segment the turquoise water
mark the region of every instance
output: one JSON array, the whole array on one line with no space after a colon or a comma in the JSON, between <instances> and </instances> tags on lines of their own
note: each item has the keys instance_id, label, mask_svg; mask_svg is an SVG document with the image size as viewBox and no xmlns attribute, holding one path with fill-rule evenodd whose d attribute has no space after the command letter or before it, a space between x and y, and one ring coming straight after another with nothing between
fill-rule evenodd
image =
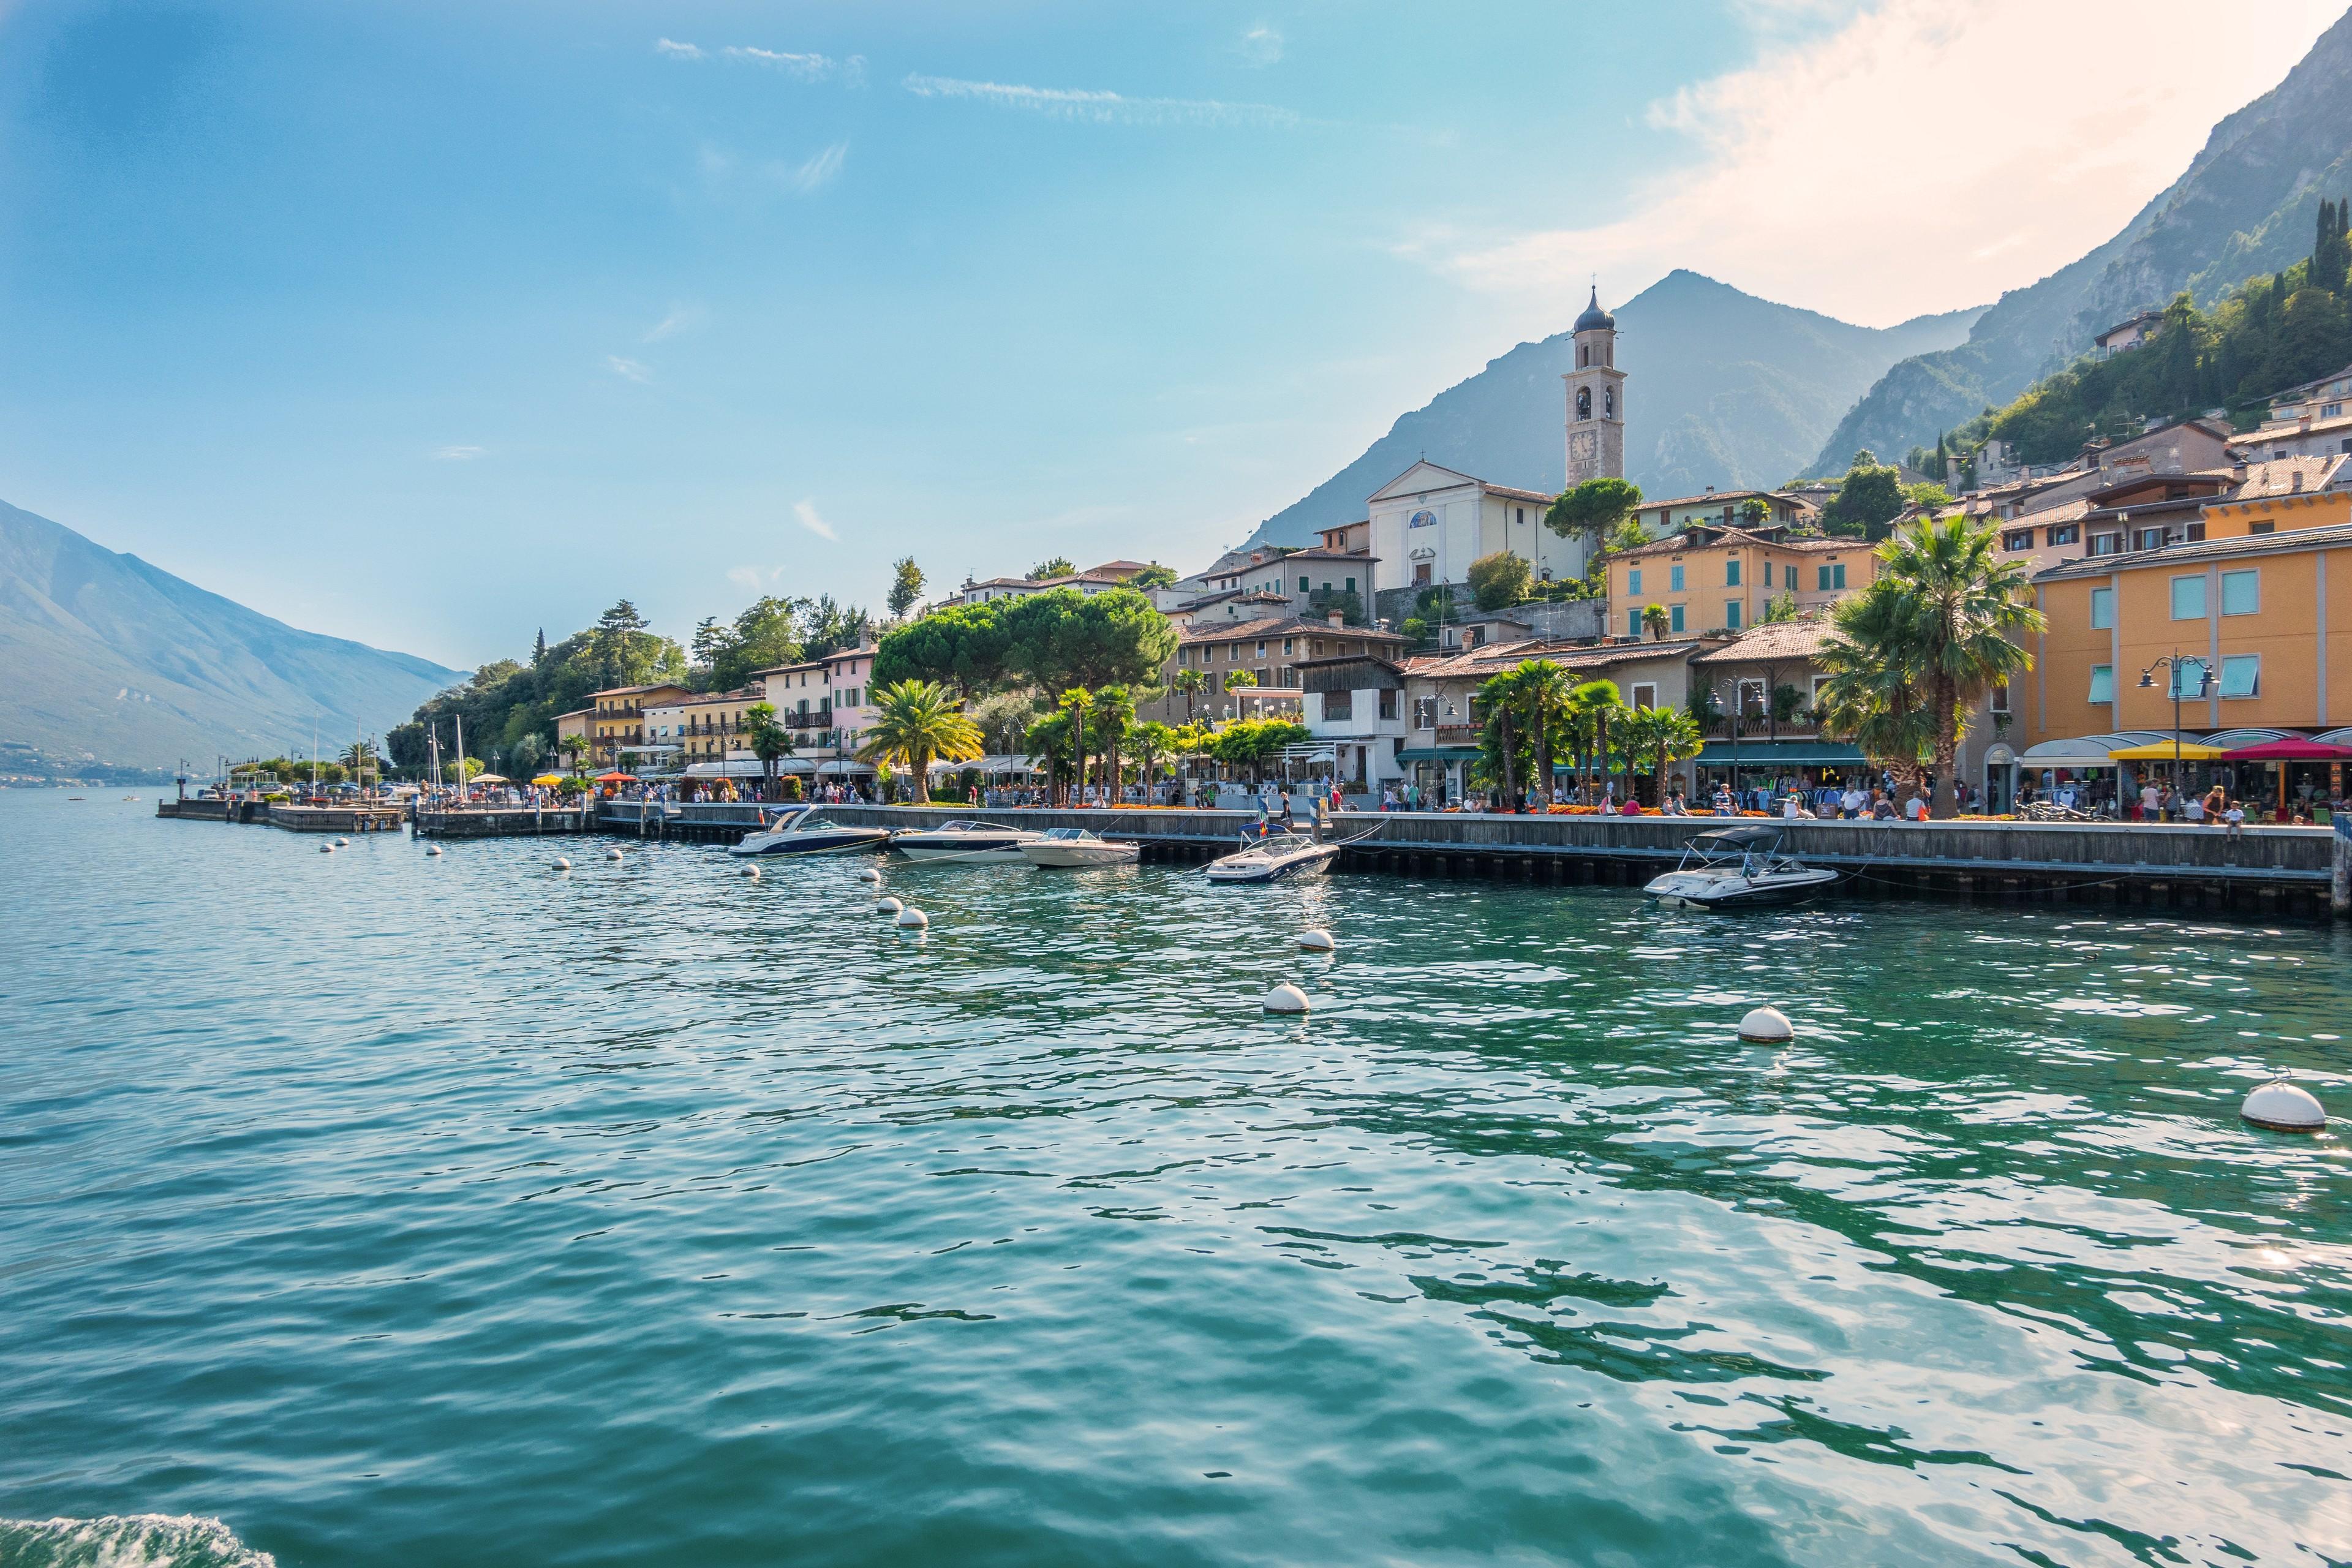
<instances>
[{"instance_id":1,"label":"turquoise water","mask_svg":"<svg viewBox=\"0 0 2352 1568\"><path fill-rule=\"evenodd\" d=\"M2275 1065L2352 1112L2352 932L1883 903L1743 917L1661 916L1627 893L1356 877L1248 890L1165 868L1070 874L886 864L888 889L930 913L919 942L870 917L855 860L771 867L753 883L712 847L460 843L436 859L404 838L362 839L336 855L273 830L161 822L121 794L0 795L0 851L13 873L0 982L0 1562L333 1564L2244 1563L2352 1559L2352 1220L2345 1143L2249 1131L2235 1104ZM1791 1048L1741 1046L1738 1016L1770 1000L1800 1022ZM1307 1020L1264 1017L1257 997L1288 977L1317 998ZM1290 949L1304 925L1335 931L1336 959Z\"/></svg>"}]
</instances>

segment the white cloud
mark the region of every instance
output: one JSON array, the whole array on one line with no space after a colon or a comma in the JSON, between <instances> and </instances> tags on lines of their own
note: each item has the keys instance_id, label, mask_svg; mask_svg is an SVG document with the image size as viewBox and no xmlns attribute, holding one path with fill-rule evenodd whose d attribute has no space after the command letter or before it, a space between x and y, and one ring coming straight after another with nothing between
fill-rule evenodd
<instances>
[{"instance_id":1,"label":"white cloud","mask_svg":"<svg viewBox=\"0 0 2352 1568\"><path fill-rule=\"evenodd\" d=\"M755 565L740 565L728 570L725 574L728 580L751 592L757 593L773 577L777 569L763 569Z\"/></svg>"},{"instance_id":2,"label":"white cloud","mask_svg":"<svg viewBox=\"0 0 2352 1568\"><path fill-rule=\"evenodd\" d=\"M1270 66L1283 58L1285 42L1283 35L1269 23L1261 22L1244 30L1236 46L1236 52L1245 64L1256 67Z\"/></svg>"},{"instance_id":3,"label":"white cloud","mask_svg":"<svg viewBox=\"0 0 2352 1568\"><path fill-rule=\"evenodd\" d=\"M851 87L865 85L866 63L863 56L854 55L841 60L820 53L775 50L759 47L727 45L716 50L716 58L772 69L806 83L835 80ZM714 56L695 44L663 37L656 42L656 52L666 57L684 60L705 60Z\"/></svg>"},{"instance_id":4,"label":"white cloud","mask_svg":"<svg viewBox=\"0 0 2352 1568\"><path fill-rule=\"evenodd\" d=\"M1650 108L1649 124L1692 141L1697 160L1657 180L1625 209L1580 225L1494 239L1483 217L1428 226L1395 247L1481 289L1510 296L1550 317L1582 303L1587 274L1599 270L1608 300L1675 266L1692 267L1758 293L1870 324L1991 300L2072 261L2110 237L2185 169L2218 120L2273 86L2340 9L2341 0L2276 0L2263 9L2262 47L2198 49L2194 69L2106 72L2097 66L2118 37L2208 37L2215 13L2200 0L1896 0L1852 15L1839 0L1749 0L1760 48L1753 65L1685 88ZM1796 24L1826 16L1834 29L1796 41Z\"/></svg>"},{"instance_id":5,"label":"white cloud","mask_svg":"<svg viewBox=\"0 0 2352 1568\"><path fill-rule=\"evenodd\" d=\"M829 542L837 542L838 536L833 526L819 514L811 500L803 500L794 503L793 510L795 520L807 531Z\"/></svg>"},{"instance_id":6,"label":"white cloud","mask_svg":"<svg viewBox=\"0 0 2352 1568\"><path fill-rule=\"evenodd\" d=\"M690 42L681 42L664 37L656 40L656 52L673 58L686 59L700 59L706 58L704 50Z\"/></svg>"},{"instance_id":7,"label":"white cloud","mask_svg":"<svg viewBox=\"0 0 2352 1568\"><path fill-rule=\"evenodd\" d=\"M607 355L606 363L613 374L634 383L649 384L652 378L651 368L638 361L616 355Z\"/></svg>"},{"instance_id":8,"label":"white cloud","mask_svg":"<svg viewBox=\"0 0 2352 1568\"><path fill-rule=\"evenodd\" d=\"M1107 124L1293 127L1302 122L1297 112L1273 105L1212 100L1129 97L1110 90L1056 89L909 74L900 84L907 91L924 98L977 100L1070 121Z\"/></svg>"},{"instance_id":9,"label":"white cloud","mask_svg":"<svg viewBox=\"0 0 2352 1568\"><path fill-rule=\"evenodd\" d=\"M434 461L468 461L483 457L486 448L477 445L447 445L435 449L430 455Z\"/></svg>"},{"instance_id":10,"label":"white cloud","mask_svg":"<svg viewBox=\"0 0 2352 1568\"><path fill-rule=\"evenodd\" d=\"M832 144L796 165L779 163L771 166L771 174L777 183L798 194L811 194L829 184L838 175L845 160L849 143L844 142Z\"/></svg>"},{"instance_id":11,"label":"white cloud","mask_svg":"<svg viewBox=\"0 0 2352 1568\"><path fill-rule=\"evenodd\" d=\"M707 321L708 313L701 306L688 303L673 304L665 317L645 333L642 341L647 342L660 342L684 332L698 330Z\"/></svg>"}]
</instances>

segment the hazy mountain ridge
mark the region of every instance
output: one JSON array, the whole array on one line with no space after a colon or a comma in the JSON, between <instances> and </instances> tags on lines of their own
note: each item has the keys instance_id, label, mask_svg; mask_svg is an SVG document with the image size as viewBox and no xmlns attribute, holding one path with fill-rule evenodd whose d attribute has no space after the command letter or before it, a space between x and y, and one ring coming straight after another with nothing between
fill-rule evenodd
<instances>
[{"instance_id":1,"label":"hazy mountain ridge","mask_svg":"<svg viewBox=\"0 0 2352 1568\"><path fill-rule=\"evenodd\" d=\"M2143 306L2159 307L2184 288L2206 306L2251 276L2275 271L2309 253L2319 198L2352 193L2352 12L2330 27L2275 89L2220 121L2182 177L2144 206L2117 235L2079 260L2026 288L2010 291L1978 320L1964 344L1895 363L1838 425L1811 466L1841 469L1857 447L1896 456L1992 406L2005 405L2035 381L2091 347L2094 336Z\"/></svg>"},{"instance_id":2,"label":"hazy mountain ridge","mask_svg":"<svg viewBox=\"0 0 2352 1568\"><path fill-rule=\"evenodd\" d=\"M110 552L53 521L0 502L0 663L9 679L0 685L0 740L37 747L54 757L144 766L309 745L314 719L323 742L348 744L356 731L380 735L425 698L465 674L428 660L296 628L194 585L132 555Z\"/></svg>"},{"instance_id":3,"label":"hazy mountain ridge","mask_svg":"<svg viewBox=\"0 0 2352 1568\"><path fill-rule=\"evenodd\" d=\"M1951 311L1881 329L1856 326L1820 313L1766 301L1695 272L1678 269L1613 310L1619 325L1618 363L1627 373L1627 475L1654 497L1696 493L1705 489L1778 485L1808 467L1823 434L1887 366L1902 357L1960 342L1979 310ZM1563 375L1572 365L1573 337L1564 331L1538 342L1523 342L1396 422L1355 461L1261 525L1249 542L1308 543L1317 529L1361 519L1368 496L1421 458L1498 483L1556 493L1565 482Z\"/></svg>"}]
</instances>

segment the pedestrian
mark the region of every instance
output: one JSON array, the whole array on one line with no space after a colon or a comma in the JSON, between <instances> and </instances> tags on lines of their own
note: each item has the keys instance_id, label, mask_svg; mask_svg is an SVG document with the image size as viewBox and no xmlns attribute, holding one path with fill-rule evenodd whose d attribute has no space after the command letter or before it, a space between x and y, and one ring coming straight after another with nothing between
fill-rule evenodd
<instances>
[{"instance_id":1,"label":"pedestrian","mask_svg":"<svg viewBox=\"0 0 2352 1568\"><path fill-rule=\"evenodd\" d=\"M1841 798L1841 815L1843 819L1852 820L1861 816L1867 803L1863 794L1856 784L1850 782Z\"/></svg>"},{"instance_id":2,"label":"pedestrian","mask_svg":"<svg viewBox=\"0 0 2352 1568\"><path fill-rule=\"evenodd\" d=\"M2222 814L2228 837L2233 839L2242 837L2245 817L2242 803L2238 801L2230 801ZM2302 817L2298 808L2295 818L2297 824L2301 825Z\"/></svg>"}]
</instances>

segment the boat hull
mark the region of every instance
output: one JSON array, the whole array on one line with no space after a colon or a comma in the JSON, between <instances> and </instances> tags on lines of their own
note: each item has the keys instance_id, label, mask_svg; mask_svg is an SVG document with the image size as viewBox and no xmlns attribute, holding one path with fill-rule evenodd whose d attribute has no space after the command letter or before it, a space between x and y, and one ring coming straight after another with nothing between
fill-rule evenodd
<instances>
[{"instance_id":1,"label":"boat hull","mask_svg":"<svg viewBox=\"0 0 2352 1568\"><path fill-rule=\"evenodd\" d=\"M1208 880L1220 883L1259 884L1291 879L1319 875L1327 872L1338 857L1337 847L1326 847L1322 851L1293 856L1271 865L1246 865L1236 867L1212 866L1203 872Z\"/></svg>"},{"instance_id":2,"label":"boat hull","mask_svg":"<svg viewBox=\"0 0 2352 1568\"><path fill-rule=\"evenodd\" d=\"M960 843L908 843L903 837L891 844L893 849L911 861L926 863L994 864L1027 864L1022 845L1028 840L1012 839L995 841L970 840Z\"/></svg>"},{"instance_id":3,"label":"boat hull","mask_svg":"<svg viewBox=\"0 0 2352 1568\"><path fill-rule=\"evenodd\" d=\"M1660 876L1646 886L1643 892L1665 905L1713 910L1778 907L1804 902L1836 883L1838 873L1825 870L1809 870L1801 873L1753 879L1743 876L1678 872Z\"/></svg>"},{"instance_id":4,"label":"boat hull","mask_svg":"<svg viewBox=\"0 0 2352 1568\"><path fill-rule=\"evenodd\" d=\"M1131 845L1037 842L1021 846L1020 853L1031 865L1051 868L1080 868L1136 863L1139 858L1139 847Z\"/></svg>"},{"instance_id":5,"label":"boat hull","mask_svg":"<svg viewBox=\"0 0 2352 1568\"><path fill-rule=\"evenodd\" d=\"M872 852L888 845L888 830L877 829L847 829L814 834L753 834L729 848L729 854L740 857L780 857Z\"/></svg>"}]
</instances>

